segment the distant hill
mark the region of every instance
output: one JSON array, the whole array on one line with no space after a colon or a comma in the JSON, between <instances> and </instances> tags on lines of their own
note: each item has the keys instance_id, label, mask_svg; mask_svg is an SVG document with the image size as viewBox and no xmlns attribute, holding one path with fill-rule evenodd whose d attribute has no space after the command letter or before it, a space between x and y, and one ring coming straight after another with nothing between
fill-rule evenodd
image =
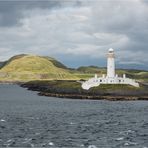
<instances>
[{"instance_id":1,"label":"distant hill","mask_svg":"<svg viewBox=\"0 0 148 148\"><path fill-rule=\"evenodd\" d=\"M93 74L91 73L95 74L93 73L102 74L106 73L106 68L103 68L95 66L82 66L78 68L77 69L77 70L83 73L88 73Z\"/></svg>"},{"instance_id":2,"label":"distant hill","mask_svg":"<svg viewBox=\"0 0 148 148\"><path fill-rule=\"evenodd\" d=\"M3 81L21 81L38 80L54 80L77 79L77 77L73 75L68 71L66 66L61 63L53 58L48 57L36 56L32 55L28 55L22 54L24 55L18 55L11 58L7 61L8 62L3 63L2 67L0 70L0 80Z\"/></svg>"}]
</instances>

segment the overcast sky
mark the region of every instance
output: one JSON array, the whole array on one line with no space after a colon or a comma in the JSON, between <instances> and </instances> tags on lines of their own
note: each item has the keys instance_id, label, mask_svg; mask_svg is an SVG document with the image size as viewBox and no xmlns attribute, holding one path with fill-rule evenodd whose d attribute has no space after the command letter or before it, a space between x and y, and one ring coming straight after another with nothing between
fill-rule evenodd
<instances>
[{"instance_id":1,"label":"overcast sky","mask_svg":"<svg viewBox=\"0 0 148 148\"><path fill-rule=\"evenodd\" d=\"M135 68L148 69L148 0L57 0L41 1L31 0L26 2L22 0L12 1L14 0L4 1L0 1L0 62L7 59L14 55L23 53L49 56L54 57L61 61L66 65L70 67L77 67L84 65L106 66L106 54L109 48L114 48L116 53L116 62L118 67L129 68Z\"/></svg>"}]
</instances>

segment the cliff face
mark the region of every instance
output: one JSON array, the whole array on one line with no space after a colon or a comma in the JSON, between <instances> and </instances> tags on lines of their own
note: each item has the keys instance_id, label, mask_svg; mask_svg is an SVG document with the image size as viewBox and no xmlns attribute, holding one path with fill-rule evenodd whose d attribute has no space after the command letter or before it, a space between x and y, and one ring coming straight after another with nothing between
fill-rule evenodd
<instances>
[{"instance_id":1,"label":"cliff face","mask_svg":"<svg viewBox=\"0 0 148 148\"><path fill-rule=\"evenodd\" d=\"M57 97L65 98L82 99L96 99L119 100L143 100L141 99L147 100L148 98L148 87L143 85L142 84L140 88L136 88L128 85L101 85L97 87L92 88L89 90L83 90L80 83L73 81L43 81L45 82L33 81L35 82L31 82L23 84L22 87L26 87L30 90L40 91L39 92L40 96L41 95Z\"/></svg>"}]
</instances>

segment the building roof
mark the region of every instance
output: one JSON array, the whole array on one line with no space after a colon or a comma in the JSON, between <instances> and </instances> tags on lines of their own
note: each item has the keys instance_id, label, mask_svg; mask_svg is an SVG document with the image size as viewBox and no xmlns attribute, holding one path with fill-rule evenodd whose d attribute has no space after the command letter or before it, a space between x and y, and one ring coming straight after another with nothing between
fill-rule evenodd
<instances>
[{"instance_id":1,"label":"building roof","mask_svg":"<svg viewBox=\"0 0 148 148\"><path fill-rule=\"evenodd\" d=\"M112 52L115 50L112 48L111 48L107 51Z\"/></svg>"}]
</instances>

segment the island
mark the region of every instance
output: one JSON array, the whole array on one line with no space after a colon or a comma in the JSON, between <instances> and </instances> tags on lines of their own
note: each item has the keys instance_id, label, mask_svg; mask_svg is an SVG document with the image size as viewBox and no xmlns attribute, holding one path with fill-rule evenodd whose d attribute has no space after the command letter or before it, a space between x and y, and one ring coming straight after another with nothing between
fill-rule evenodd
<instances>
[{"instance_id":1,"label":"island","mask_svg":"<svg viewBox=\"0 0 148 148\"><path fill-rule=\"evenodd\" d=\"M139 87L135 87L131 85L127 84L100 84L99 86L93 87L88 90L82 89L82 84L92 78L96 73L99 77L108 72L107 71L106 67L88 66L82 66L78 68L73 69L67 67L56 59L49 57L33 55L28 55L25 54L21 55L17 55L4 62L1 62L0 69L0 83L18 84L19 85L33 91L38 91L38 95L63 98L82 99L103 100L101 99L112 100L148 100L148 70L125 69L121 69L117 68L115 73L122 77L124 73L129 78L137 80L139 83Z\"/></svg>"},{"instance_id":2,"label":"island","mask_svg":"<svg viewBox=\"0 0 148 148\"><path fill-rule=\"evenodd\" d=\"M61 98L81 99L98 100L109 100L113 101L124 100L148 100L148 86L143 84L140 84L140 87L136 87L128 85L124 85L120 84L116 85L108 84L107 85L101 84L100 86L94 87L88 90L86 90L82 89L81 84L80 82L73 80L59 80L55 81L31 81L20 85L23 87L27 88L29 90L36 91L40 92L38 94L42 96L56 97Z\"/></svg>"}]
</instances>

